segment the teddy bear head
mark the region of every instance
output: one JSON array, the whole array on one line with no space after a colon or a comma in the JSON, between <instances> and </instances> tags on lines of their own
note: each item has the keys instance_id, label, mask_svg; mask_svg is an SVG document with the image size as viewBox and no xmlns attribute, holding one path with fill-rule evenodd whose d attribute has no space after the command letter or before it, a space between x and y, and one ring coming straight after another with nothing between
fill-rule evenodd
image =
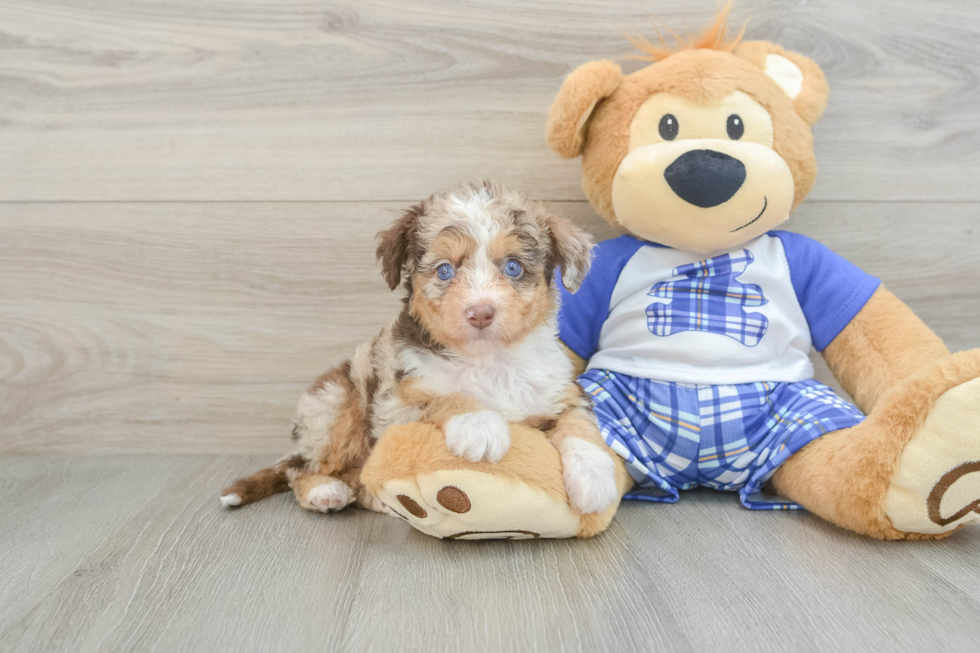
<instances>
[{"instance_id":1,"label":"teddy bear head","mask_svg":"<svg viewBox=\"0 0 980 653\"><path fill-rule=\"evenodd\" d=\"M616 228L659 244L706 254L735 247L760 235L786 220L812 188L817 173L810 127L818 121L826 105L829 90L823 73L812 60L768 42L725 39L727 7L703 35L672 50L634 39L653 63L627 76L612 61L593 61L578 68L565 80L551 108L547 126L548 144L566 159L582 155L583 188L594 209Z\"/></svg>"}]
</instances>

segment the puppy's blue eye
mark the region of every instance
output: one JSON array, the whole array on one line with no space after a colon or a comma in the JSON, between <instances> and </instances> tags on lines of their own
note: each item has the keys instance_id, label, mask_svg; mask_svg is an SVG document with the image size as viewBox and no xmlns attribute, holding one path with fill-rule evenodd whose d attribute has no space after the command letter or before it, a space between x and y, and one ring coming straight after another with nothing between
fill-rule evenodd
<instances>
[{"instance_id":1,"label":"puppy's blue eye","mask_svg":"<svg viewBox=\"0 0 980 653\"><path fill-rule=\"evenodd\" d=\"M444 280L448 280L455 276L455 271L451 265L447 264L443 264L438 267L437 271L437 275L439 279Z\"/></svg>"},{"instance_id":2,"label":"puppy's blue eye","mask_svg":"<svg viewBox=\"0 0 980 653\"><path fill-rule=\"evenodd\" d=\"M523 267L518 261L511 259L505 264L504 269L505 274L512 277L516 277L520 276L523 271Z\"/></svg>"}]
</instances>

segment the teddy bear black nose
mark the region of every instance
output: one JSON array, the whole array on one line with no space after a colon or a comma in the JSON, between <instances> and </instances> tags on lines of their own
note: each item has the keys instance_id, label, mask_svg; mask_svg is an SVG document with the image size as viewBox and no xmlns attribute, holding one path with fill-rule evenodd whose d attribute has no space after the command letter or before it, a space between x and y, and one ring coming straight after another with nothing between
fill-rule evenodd
<instances>
[{"instance_id":1,"label":"teddy bear black nose","mask_svg":"<svg viewBox=\"0 0 980 653\"><path fill-rule=\"evenodd\" d=\"M744 165L737 159L721 152L710 150L691 150L680 156L665 169L664 176L671 189L683 200L701 208L710 208L726 202L737 192L745 180L746 174Z\"/></svg>"}]
</instances>

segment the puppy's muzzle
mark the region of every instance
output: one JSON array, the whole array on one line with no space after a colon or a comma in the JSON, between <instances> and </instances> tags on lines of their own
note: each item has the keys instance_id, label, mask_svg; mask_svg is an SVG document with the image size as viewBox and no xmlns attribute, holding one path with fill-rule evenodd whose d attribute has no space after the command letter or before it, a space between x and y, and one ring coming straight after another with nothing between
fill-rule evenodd
<instances>
[{"instance_id":1,"label":"puppy's muzzle","mask_svg":"<svg viewBox=\"0 0 980 653\"><path fill-rule=\"evenodd\" d=\"M465 312L466 318L471 325L481 330L487 328L492 322L496 312L493 306L486 304L481 304L468 307Z\"/></svg>"}]
</instances>

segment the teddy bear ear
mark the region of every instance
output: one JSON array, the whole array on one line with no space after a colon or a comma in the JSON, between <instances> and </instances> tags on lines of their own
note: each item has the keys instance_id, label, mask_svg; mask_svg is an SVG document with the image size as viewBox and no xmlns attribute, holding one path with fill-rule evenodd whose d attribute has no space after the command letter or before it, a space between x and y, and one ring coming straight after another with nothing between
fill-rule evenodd
<instances>
[{"instance_id":1,"label":"teddy bear ear","mask_svg":"<svg viewBox=\"0 0 980 653\"><path fill-rule=\"evenodd\" d=\"M790 98L797 113L811 126L818 122L826 106L830 88L821 69L814 61L802 55L786 50L775 44L764 41L742 41L733 53L761 68Z\"/></svg>"},{"instance_id":2,"label":"teddy bear ear","mask_svg":"<svg viewBox=\"0 0 980 653\"><path fill-rule=\"evenodd\" d=\"M623 77L620 67L612 61L603 60L586 63L575 70L565 79L551 107L546 127L547 142L552 149L565 158L574 158L582 153L588 121L598 103L615 92Z\"/></svg>"}]
</instances>

